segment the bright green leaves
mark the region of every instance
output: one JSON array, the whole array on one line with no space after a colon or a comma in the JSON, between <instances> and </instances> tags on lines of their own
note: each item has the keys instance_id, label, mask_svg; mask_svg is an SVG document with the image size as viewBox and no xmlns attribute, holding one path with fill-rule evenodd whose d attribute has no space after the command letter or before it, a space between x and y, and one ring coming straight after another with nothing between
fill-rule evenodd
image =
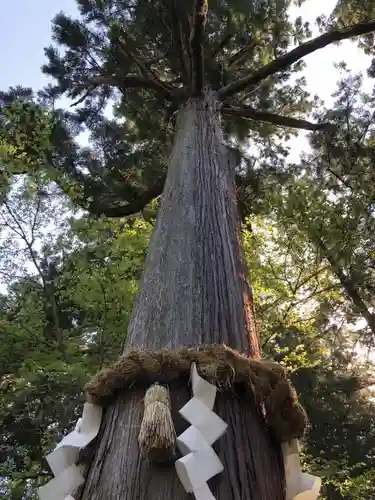
<instances>
[{"instance_id":1,"label":"bright green leaves","mask_svg":"<svg viewBox=\"0 0 375 500\"><path fill-rule=\"evenodd\" d=\"M43 164L43 157L46 151L50 151L50 139L53 127L53 121L46 111L39 106L32 102L15 101L6 106L2 106L1 111L2 117L0 125L0 137L1 141L9 146L5 159L8 157L20 165L28 164L33 166Z\"/></svg>"},{"instance_id":2,"label":"bright green leaves","mask_svg":"<svg viewBox=\"0 0 375 500\"><path fill-rule=\"evenodd\" d=\"M13 187L2 210L2 225L8 224L6 232L17 231L12 238L3 239L0 263L3 284L5 271L8 276L8 293L0 298L0 339L2 346L0 357L0 422L2 430L0 439L1 475L5 480L0 490L7 498L18 493L30 498L38 484L48 478L49 472L43 458L77 418L82 400L82 389L88 377L111 359L116 358L121 351L147 248L151 226L141 220L123 221L83 218L70 220L68 225L63 225L64 199L49 185L39 185L26 177L23 184ZM49 234L47 220L49 224L53 221L53 213L58 214L53 235ZM30 263L26 268L21 265L26 255ZM43 200L43 193L48 195L46 205ZM58 200L58 206L49 206Z\"/></svg>"}]
</instances>

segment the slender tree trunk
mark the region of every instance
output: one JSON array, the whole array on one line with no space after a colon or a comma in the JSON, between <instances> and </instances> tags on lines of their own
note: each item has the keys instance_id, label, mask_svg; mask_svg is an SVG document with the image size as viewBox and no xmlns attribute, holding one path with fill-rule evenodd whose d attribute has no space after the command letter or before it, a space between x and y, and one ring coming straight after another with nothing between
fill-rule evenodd
<instances>
[{"instance_id":1,"label":"slender tree trunk","mask_svg":"<svg viewBox=\"0 0 375 500\"><path fill-rule=\"evenodd\" d=\"M375 335L375 315L371 313L363 299L354 281L348 276L346 274L321 238L313 237L316 243L327 259L346 293L358 311L366 321L373 334Z\"/></svg>"},{"instance_id":2,"label":"slender tree trunk","mask_svg":"<svg viewBox=\"0 0 375 500\"><path fill-rule=\"evenodd\" d=\"M235 173L222 138L216 101L213 94L208 93L204 98L191 100L180 113L175 141L162 202L146 262L142 285L132 317L127 343L149 348L170 348L180 346L221 343L250 352L254 357L259 357L259 345L254 316L253 302L241 248L234 182ZM139 455L137 437L141 420L143 390L133 388L129 393L121 396L106 412L98 442L98 448L89 473L82 498L89 500L186 500L192 497L183 491L173 465L157 466L150 464ZM215 412L228 423L228 432L213 445L224 465L224 472L213 479L210 485L217 500L284 500L283 468L279 445L271 439L259 410L251 399L223 392L218 395ZM171 387L172 408L178 434L189 425L178 416L178 410L191 397L189 388L180 382Z\"/></svg>"}]
</instances>

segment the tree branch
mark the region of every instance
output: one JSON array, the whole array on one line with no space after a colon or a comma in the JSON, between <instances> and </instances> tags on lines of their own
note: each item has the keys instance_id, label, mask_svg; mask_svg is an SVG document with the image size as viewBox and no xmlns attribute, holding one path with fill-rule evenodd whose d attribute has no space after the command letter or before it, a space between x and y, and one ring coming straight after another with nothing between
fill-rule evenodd
<instances>
[{"instance_id":1,"label":"tree branch","mask_svg":"<svg viewBox=\"0 0 375 500\"><path fill-rule=\"evenodd\" d=\"M352 277L353 276L348 275L342 267L338 259L326 245L320 235L316 234L309 228L308 233L311 240L319 249L330 264L334 272L339 280L342 287L354 305L362 316L363 316L372 332L375 336L375 314L371 312L361 295L360 291Z\"/></svg>"},{"instance_id":2,"label":"tree branch","mask_svg":"<svg viewBox=\"0 0 375 500\"><path fill-rule=\"evenodd\" d=\"M153 90L164 98L173 102L177 97L177 92L174 92L173 88L169 87L168 83L164 83L160 81L153 79L144 78L135 76L128 76L123 78L121 82L121 89L132 88L144 88L148 89Z\"/></svg>"},{"instance_id":3,"label":"tree branch","mask_svg":"<svg viewBox=\"0 0 375 500\"><path fill-rule=\"evenodd\" d=\"M118 80L113 76L97 75L87 82L77 86L80 91L86 90L84 96L74 103L79 104L85 98L96 88L101 85L105 85L119 88L121 90L133 88L141 88L153 90L164 98L173 102L178 98L178 89L174 89L166 83L157 80L134 75L130 75Z\"/></svg>"},{"instance_id":4,"label":"tree branch","mask_svg":"<svg viewBox=\"0 0 375 500\"><path fill-rule=\"evenodd\" d=\"M172 91L168 84L161 81L158 74L149 67L147 66L146 62L140 55L136 55L129 45L129 41L132 42L129 36L125 36L127 37L119 40L119 47L121 52L127 57L133 60L140 72L143 78L157 85L153 88L160 88L160 93L166 96Z\"/></svg>"},{"instance_id":5,"label":"tree branch","mask_svg":"<svg viewBox=\"0 0 375 500\"><path fill-rule=\"evenodd\" d=\"M330 31L320 36L301 44L293 50L274 60L253 74L244 77L226 86L219 90L219 95L221 99L229 97L249 87L255 86L268 77L273 75L278 72L283 71L296 62L307 55L332 43L371 32L375 30L375 21L357 24L340 29Z\"/></svg>"},{"instance_id":6,"label":"tree branch","mask_svg":"<svg viewBox=\"0 0 375 500\"><path fill-rule=\"evenodd\" d=\"M233 27L233 17L232 13L229 9L227 12L227 21L225 31L222 39L218 45L214 48L210 57L214 60L221 52L230 42L236 33Z\"/></svg>"},{"instance_id":7,"label":"tree branch","mask_svg":"<svg viewBox=\"0 0 375 500\"><path fill-rule=\"evenodd\" d=\"M98 197L88 204L81 198L73 199L72 201L78 204L83 208L96 216L101 216L103 215L112 218L118 218L125 217L139 213L152 201L162 194L165 185L166 175L162 175L153 186L136 197L131 201L127 203L121 204L108 203L104 198ZM245 184L242 176L236 175L236 185Z\"/></svg>"},{"instance_id":8,"label":"tree branch","mask_svg":"<svg viewBox=\"0 0 375 500\"><path fill-rule=\"evenodd\" d=\"M208 0L196 0L195 2L193 27L191 35L192 63L192 89L193 95L200 95L203 89L204 81L204 57L203 48L205 28L208 9Z\"/></svg>"},{"instance_id":9,"label":"tree branch","mask_svg":"<svg viewBox=\"0 0 375 500\"><path fill-rule=\"evenodd\" d=\"M233 69L243 62L249 57L256 44L256 40L254 38L250 38L250 39L247 44L235 53L229 60L229 64L228 69Z\"/></svg>"},{"instance_id":10,"label":"tree branch","mask_svg":"<svg viewBox=\"0 0 375 500\"><path fill-rule=\"evenodd\" d=\"M314 123L301 119L285 116L283 116L255 109L250 106L224 106L222 109L222 114L232 116L247 118L257 121L262 121L271 123L278 126L282 126L307 130L315 131L327 128L330 125L326 123Z\"/></svg>"},{"instance_id":11,"label":"tree branch","mask_svg":"<svg viewBox=\"0 0 375 500\"><path fill-rule=\"evenodd\" d=\"M70 105L70 107L74 107L80 104L86 100L94 91L97 87L97 85L92 85L83 93L84 94L80 97Z\"/></svg>"},{"instance_id":12,"label":"tree branch","mask_svg":"<svg viewBox=\"0 0 375 500\"><path fill-rule=\"evenodd\" d=\"M354 191L354 189L347 180L334 170L333 169L331 165L332 165L332 160L331 155L330 146L327 136L325 142L326 150L327 164L328 162L327 171L329 172L339 181L347 188L351 190L352 194Z\"/></svg>"},{"instance_id":13,"label":"tree branch","mask_svg":"<svg viewBox=\"0 0 375 500\"><path fill-rule=\"evenodd\" d=\"M184 84L188 85L190 76L190 63L188 55L184 49L184 39L183 28L178 11L176 5L175 1L173 1L170 6L171 12L171 19L173 38L173 43L177 51L177 55L180 59L181 71L181 77Z\"/></svg>"},{"instance_id":14,"label":"tree branch","mask_svg":"<svg viewBox=\"0 0 375 500\"><path fill-rule=\"evenodd\" d=\"M36 258L34 249L32 245L33 243L29 241L29 240L22 226L19 222L11 209L7 203L8 202L3 202L6 208L11 217L18 227L22 234L22 238L29 252L30 257L41 279L43 286L44 291L46 291L46 282L44 274ZM17 234L21 234L16 231L13 229Z\"/></svg>"},{"instance_id":15,"label":"tree branch","mask_svg":"<svg viewBox=\"0 0 375 500\"><path fill-rule=\"evenodd\" d=\"M216 58L226 46L227 45L228 45L234 36L235 34L235 32L230 32L226 34L218 45L213 52L211 57L214 58Z\"/></svg>"},{"instance_id":16,"label":"tree branch","mask_svg":"<svg viewBox=\"0 0 375 500\"><path fill-rule=\"evenodd\" d=\"M125 204L108 204L101 200L93 200L88 206L84 206L85 209L90 211L93 214L99 216L104 215L108 217L117 218L129 216L138 213L153 200L162 194L164 187L166 176L161 176L151 188L141 194L130 202Z\"/></svg>"}]
</instances>

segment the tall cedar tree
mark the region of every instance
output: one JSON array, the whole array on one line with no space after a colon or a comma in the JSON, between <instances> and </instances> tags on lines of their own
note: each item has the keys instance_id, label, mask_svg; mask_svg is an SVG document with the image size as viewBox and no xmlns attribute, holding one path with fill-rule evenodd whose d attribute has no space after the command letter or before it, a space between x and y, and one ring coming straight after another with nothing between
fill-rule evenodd
<instances>
[{"instance_id":1,"label":"tall cedar tree","mask_svg":"<svg viewBox=\"0 0 375 500\"><path fill-rule=\"evenodd\" d=\"M198 0L193 4L176 0L78 0L81 20L73 20L60 13L54 20L54 39L64 50L60 53L54 46L45 50L49 61L44 70L58 81L43 94L50 101L65 93L80 108L75 117L76 123L90 126L98 148L94 153L87 150L79 153L63 127L56 125L53 135L55 143L65 146L48 151L46 160L74 184L73 195L94 213L112 216L124 216L141 211L152 199L163 193L155 231L151 241L140 292L134 309L126 343L152 348L218 343L226 343L259 358L260 352L251 294L241 248L235 182L238 158L231 153L224 140L245 138L249 133L249 122L256 128L257 121L316 131L326 125L275 113L271 107L306 111L309 105L304 94L298 101L302 106L293 108L297 88L287 84L291 66L298 69L302 57L331 43L375 31L375 20L330 31L287 52L291 40L301 41L309 30L299 22L292 26L286 14L290 1L212 1ZM139 458L137 441L140 419L142 391L134 390L131 394L119 397L105 414L94 459L82 495L83 499L164 499L170 496L178 500L187 498L172 467L158 468ZM212 483L213 494L220 500L284 499L283 469L279 446L267 429L260 410L253 402L229 395L219 394L216 411L230 425L227 433L218 443L217 449L226 471ZM170 389L174 413L190 398L188 389L178 384ZM115 98L117 121L103 119L103 109L110 98ZM168 169L163 165L173 142ZM176 418L178 433L185 426Z\"/></svg>"}]
</instances>

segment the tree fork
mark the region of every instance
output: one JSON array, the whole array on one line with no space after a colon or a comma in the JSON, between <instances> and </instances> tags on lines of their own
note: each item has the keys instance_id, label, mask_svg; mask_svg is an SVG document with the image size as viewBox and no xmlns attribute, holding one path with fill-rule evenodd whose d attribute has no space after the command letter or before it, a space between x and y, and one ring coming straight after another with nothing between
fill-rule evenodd
<instances>
[{"instance_id":1,"label":"tree fork","mask_svg":"<svg viewBox=\"0 0 375 500\"><path fill-rule=\"evenodd\" d=\"M223 343L259 358L259 345L251 289L248 283L240 236L240 227L236 202L233 166L230 162L221 132L216 96L208 92L203 97L191 99L180 113L174 146L155 230L151 240L140 291L131 320L126 344L158 349L204 344ZM83 500L135 500L164 500L168 498L187 500L188 494L183 490L172 463L162 467L151 464L140 457L137 440L141 419L143 390L133 389L127 394L121 395L105 413L99 438L97 451L92 463L82 496ZM210 485L217 500L284 500L283 464L279 444L274 441L267 430L260 408L256 407L254 401L224 392L218 395L215 410L228 424L228 432L214 445L224 465L224 472L213 479ZM171 386L172 411L178 434L188 426L178 415L178 410L191 397L187 382Z\"/></svg>"}]
</instances>

